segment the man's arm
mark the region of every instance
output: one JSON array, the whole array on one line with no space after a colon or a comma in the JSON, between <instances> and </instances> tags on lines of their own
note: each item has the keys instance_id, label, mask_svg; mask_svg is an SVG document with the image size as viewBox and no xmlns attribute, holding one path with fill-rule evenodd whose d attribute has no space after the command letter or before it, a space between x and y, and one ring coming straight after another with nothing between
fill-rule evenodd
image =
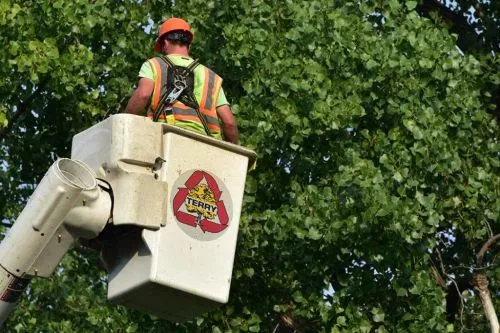
<instances>
[{"instance_id":1,"label":"man's arm","mask_svg":"<svg viewBox=\"0 0 500 333\"><path fill-rule=\"evenodd\" d=\"M217 115L221 122L224 136L224 140L236 144L238 143L238 138L239 134L237 126L236 120L229 106L230 105L225 104L217 107L216 109Z\"/></svg>"},{"instance_id":2,"label":"man's arm","mask_svg":"<svg viewBox=\"0 0 500 333\"><path fill-rule=\"evenodd\" d=\"M144 112L145 109L149 102L149 100L153 91L154 85L154 81L148 78L143 77L139 81L138 87L137 87L129 101L125 110L125 113L130 113L134 114L139 115Z\"/></svg>"}]
</instances>

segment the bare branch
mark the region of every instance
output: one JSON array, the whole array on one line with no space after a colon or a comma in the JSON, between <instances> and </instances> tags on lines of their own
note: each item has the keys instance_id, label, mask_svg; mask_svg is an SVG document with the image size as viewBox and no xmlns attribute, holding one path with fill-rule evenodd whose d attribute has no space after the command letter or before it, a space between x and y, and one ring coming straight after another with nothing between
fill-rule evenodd
<instances>
[{"instance_id":1,"label":"bare branch","mask_svg":"<svg viewBox=\"0 0 500 333\"><path fill-rule=\"evenodd\" d=\"M436 247L436 252L437 252L440 263L441 270L444 275L448 275L444 267L443 260L441 254L441 253L438 247Z\"/></svg>"},{"instance_id":2,"label":"bare branch","mask_svg":"<svg viewBox=\"0 0 500 333\"><path fill-rule=\"evenodd\" d=\"M298 333L309 332L313 332L317 330L316 324L314 321L296 316L294 316L289 313L284 313L286 314L281 315L278 320L278 324L279 332L294 332Z\"/></svg>"},{"instance_id":3,"label":"bare branch","mask_svg":"<svg viewBox=\"0 0 500 333\"><path fill-rule=\"evenodd\" d=\"M465 325L464 327L463 318L463 311L465 307L465 306L461 292L459 287L455 280L452 278L447 274L447 277L450 278L455 287L460 299L461 306L459 310L460 314L461 332L463 332Z\"/></svg>"},{"instance_id":4,"label":"bare branch","mask_svg":"<svg viewBox=\"0 0 500 333\"><path fill-rule=\"evenodd\" d=\"M482 266L483 264L483 258L485 254L490 248L493 244L499 240L500 240L500 234L497 234L497 235L490 237L483 245L478 253L476 257L477 259L477 266Z\"/></svg>"},{"instance_id":5,"label":"bare branch","mask_svg":"<svg viewBox=\"0 0 500 333\"><path fill-rule=\"evenodd\" d=\"M498 266L494 264L494 260L492 260L492 264L487 265L478 267L473 267L461 265L450 267L449 270L452 271L460 269L464 269L472 271L475 271L488 269L494 267ZM496 254L494 258L497 256Z\"/></svg>"},{"instance_id":6,"label":"bare branch","mask_svg":"<svg viewBox=\"0 0 500 333\"><path fill-rule=\"evenodd\" d=\"M446 291L447 289L446 283L445 282L442 276L439 272L434 262L431 257L430 260L431 270L431 274L434 279L438 285Z\"/></svg>"},{"instance_id":7,"label":"bare branch","mask_svg":"<svg viewBox=\"0 0 500 333\"><path fill-rule=\"evenodd\" d=\"M486 224L488 231L488 235L490 238L494 235L490 225L488 222L489 221L484 220L485 225Z\"/></svg>"},{"instance_id":8,"label":"bare branch","mask_svg":"<svg viewBox=\"0 0 500 333\"><path fill-rule=\"evenodd\" d=\"M446 306L447 320L454 323L456 314L460 313L461 332L463 332L465 328L463 317L465 306L464 300L462 295L462 291L472 287L469 278L463 278L457 283L453 275L447 273L446 271L441 253L438 247L435 248L438 258L442 273L448 280L452 282L453 286L447 286L445 282L437 270L433 261L432 260L431 272L440 286L444 285L444 289L446 292ZM438 275L440 279L436 278Z\"/></svg>"},{"instance_id":9,"label":"bare branch","mask_svg":"<svg viewBox=\"0 0 500 333\"><path fill-rule=\"evenodd\" d=\"M500 252L496 254L495 254L492 260L492 265L489 266L495 266L496 259L500 256Z\"/></svg>"},{"instance_id":10,"label":"bare branch","mask_svg":"<svg viewBox=\"0 0 500 333\"><path fill-rule=\"evenodd\" d=\"M125 106L123 104L125 100L126 102L127 96L124 96L117 104L115 110L114 109L114 114L120 113L120 110L123 110ZM108 108L105 113L102 117L102 121L103 120L110 114L111 110L111 108Z\"/></svg>"}]
</instances>

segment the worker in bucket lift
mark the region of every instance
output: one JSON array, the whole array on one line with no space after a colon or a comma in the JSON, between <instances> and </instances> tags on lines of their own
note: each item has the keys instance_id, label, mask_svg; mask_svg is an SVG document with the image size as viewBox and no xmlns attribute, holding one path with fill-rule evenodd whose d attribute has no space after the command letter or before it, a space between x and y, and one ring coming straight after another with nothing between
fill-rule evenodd
<instances>
[{"instance_id":1,"label":"worker in bucket lift","mask_svg":"<svg viewBox=\"0 0 500 333\"><path fill-rule=\"evenodd\" d=\"M139 72L139 83L128 103L125 112L139 115L145 114L154 121L159 121L228 141L234 143L238 143L238 130L236 122L222 88L222 79L214 72L191 58L189 54L189 48L194 36L189 24L181 18L170 18L161 25L159 30L154 49L162 55L145 61Z\"/></svg>"}]
</instances>

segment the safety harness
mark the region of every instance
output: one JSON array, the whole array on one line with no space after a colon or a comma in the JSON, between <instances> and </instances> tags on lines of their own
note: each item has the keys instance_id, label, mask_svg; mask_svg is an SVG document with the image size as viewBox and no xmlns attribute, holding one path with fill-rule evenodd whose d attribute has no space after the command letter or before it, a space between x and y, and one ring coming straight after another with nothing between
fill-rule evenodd
<instances>
[{"instance_id":1,"label":"safety harness","mask_svg":"<svg viewBox=\"0 0 500 333\"><path fill-rule=\"evenodd\" d=\"M153 119L156 123L162 114L165 118L172 113L172 106L176 100L196 110L196 112L204 128L207 135L210 135L210 132L207 121L202 113L201 113L199 105L194 96L194 70L199 64L198 60L194 60L189 66L185 67L176 65L166 56L159 57L167 64L168 74L167 88L161 96L157 107L154 112Z\"/></svg>"}]
</instances>

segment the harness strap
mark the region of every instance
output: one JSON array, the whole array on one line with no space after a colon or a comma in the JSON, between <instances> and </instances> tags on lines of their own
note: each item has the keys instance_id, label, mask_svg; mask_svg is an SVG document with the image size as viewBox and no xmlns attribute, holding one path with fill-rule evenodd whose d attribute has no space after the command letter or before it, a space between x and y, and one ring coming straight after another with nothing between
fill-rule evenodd
<instances>
[{"instance_id":1,"label":"harness strap","mask_svg":"<svg viewBox=\"0 0 500 333\"><path fill-rule=\"evenodd\" d=\"M198 60L194 60L190 65L183 70L179 70L179 69L169 58L165 56L159 57L167 64L167 68L172 68L174 76L174 89L168 93L168 81L167 84L167 88L164 93L160 98L159 102L153 116L153 121L157 122L162 113L166 118L165 105L168 110L174 102L183 92L186 89L187 85L186 81L189 74L195 69L198 64Z\"/></svg>"},{"instance_id":2,"label":"harness strap","mask_svg":"<svg viewBox=\"0 0 500 333\"><path fill-rule=\"evenodd\" d=\"M186 67L182 69L174 64L167 56L161 56L160 58L166 63L168 67L172 68L174 72L174 87L169 93L167 89L161 97L157 107L154 113L153 120L157 122L162 112L166 118L166 114L165 109L171 108L172 104L177 100L195 109L207 135L211 136L207 121L201 111L198 103L194 97L193 93L189 94L183 93L187 86L186 80L189 74L192 73L199 64L198 60L195 60Z\"/></svg>"}]
</instances>

